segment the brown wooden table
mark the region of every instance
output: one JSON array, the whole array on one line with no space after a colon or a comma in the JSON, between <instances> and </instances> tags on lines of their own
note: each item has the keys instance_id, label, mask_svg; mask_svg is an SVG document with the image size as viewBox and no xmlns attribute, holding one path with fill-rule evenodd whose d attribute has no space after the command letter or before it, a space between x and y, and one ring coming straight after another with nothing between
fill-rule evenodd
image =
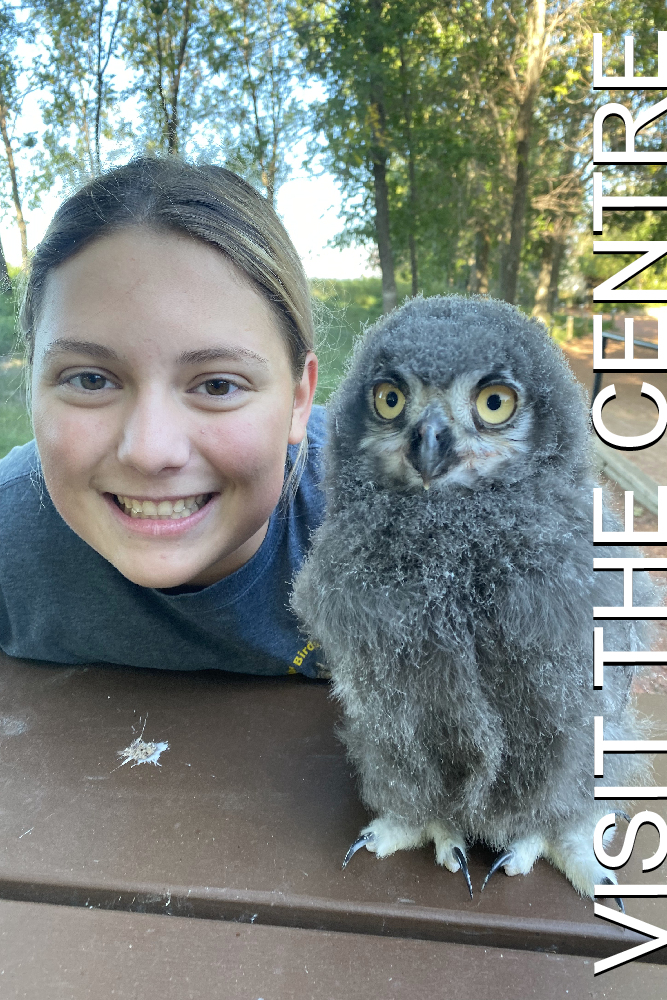
<instances>
[{"instance_id":1,"label":"brown wooden table","mask_svg":"<svg viewBox=\"0 0 667 1000\"><path fill-rule=\"evenodd\" d=\"M82 1000L89 997L176 998L319 998L500 1000L519 997L664 997L667 950L593 979L593 959L618 952L645 939L594 917L591 901L581 900L561 875L541 861L529 877L495 876L482 895L479 890L492 856L482 848L472 849L470 869L476 896L471 903L463 879L435 866L431 850L405 852L380 862L363 850L343 872L341 858L367 818L356 797L353 778L334 730L337 713L326 684L297 678L257 679L214 672L162 672L103 667L70 668L0 658L0 996ZM170 742L158 765L121 766L118 755L140 732L147 715L144 739ZM630 899L628 913L666 928L667 900ZM665 881L664 867L644 876L633 860L620 875L622 882ZM666 698L644 695L645 708L667 717ZM633 857L655 850L649 833L642 831ZM654 801L635 808L657 808Z\"/></svg>"}]
</instances>

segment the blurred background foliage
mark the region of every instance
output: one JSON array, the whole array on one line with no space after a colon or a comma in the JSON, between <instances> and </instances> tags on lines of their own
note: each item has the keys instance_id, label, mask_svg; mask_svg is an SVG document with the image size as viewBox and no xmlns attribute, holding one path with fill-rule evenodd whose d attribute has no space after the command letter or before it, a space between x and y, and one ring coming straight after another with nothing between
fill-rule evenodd
<instances>
[{"instance_id":1,"label":"blurred background foliage","mask_svg":"<svg viewBox=\"0 0 667 1000\"><path fill-rule=\"evenodd\" d=\"M344 200L337 245L363 245L382 276L349 281L313 280L322 365L320 400L337 384L358 331L409 295L453 292L487 294L505 299L544 320L558 339L588 330L581 313L592 309L592 288L626 262L616 254L593 254L590 215L592 121L596 108L612 99L636 110L666 97L662 91L594 92L591 85L592 32L602 32L605 73L623 75L623 35L635 34L635 74L657 73L657 30L667 30L667 6L659 0L247 0L0 0L0 210L19 228L24 268L30 265L26 220L47 192L67 193L90 177L141 152L225 164L257 185L271 203L288 175L294 148L305 148L306 168L327 171L336 179ZM14 357L14 320L19 277L0 254L0 351L4 358L0 389L7 402L0 444L29 435L29 426L20 411L22 391ZM605 212L603 240L667 240L667 214L659 212ZM605 192L617 194L667 194L665 165L601 167ZM631 286L662 287L667 277L664 259L633 280ZM661 117L641 132L644 148L664 148L666 126ZM42 122L36 130L21 132L21 111L27 99L37 100ZM620 149L625 140L619 118L606 119L605 147Z\"/></svg>"}]
</instances>

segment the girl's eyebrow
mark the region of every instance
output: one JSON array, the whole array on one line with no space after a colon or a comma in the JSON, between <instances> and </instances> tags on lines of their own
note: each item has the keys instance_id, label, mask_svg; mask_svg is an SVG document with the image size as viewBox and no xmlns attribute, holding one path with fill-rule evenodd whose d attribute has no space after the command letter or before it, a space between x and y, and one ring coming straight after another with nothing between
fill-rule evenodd
<instances>
[{"instance_id":1,"label":"girl's eyebrow","mask_svg":"<svg viewBox=\"0 0 667 1000\"><path fill-rule=\"evenodd\" d=\"M246 348L229 346L222 348L211 348L195 351L182 353L177 359L180 364L200 364L215 360L251 360L260 364L264 367L268 367L268 362L266 358Z\"/></svg>"},{"instance_id":2,"label":"girl's eyebrow","mask_svg":"<svg viewBox=\"0 0 667 1000\"><path fill-rule=\"evenodd\" d=\"M177 362L184 365L201 364L216 360L251 360L266 368L270 365L266 358L246 348L229 346L223 347L210 348L189 352L184 352L177 357ZM81 341L65 338L59 338L51 343L44 351L42 356L43 360L62 353L73 353L84 354L97 360L114 361L122 360L113 349L94 342Z\"/></svg>"},{"instance_id":3,"label":"girl's eyebrow","mask_svg":"<svg viewBox=\"0 0 667 1000\"><path fill-rule=\"evenodd\" d=\"M85 354L100 360L120 360L118 354L110 348L104 346L93 342L80 341L64 338L59 338L48 345L43 352L42 359L45 360L53 356L64 353L74 353Z\"/></svg>"}]
</instances>

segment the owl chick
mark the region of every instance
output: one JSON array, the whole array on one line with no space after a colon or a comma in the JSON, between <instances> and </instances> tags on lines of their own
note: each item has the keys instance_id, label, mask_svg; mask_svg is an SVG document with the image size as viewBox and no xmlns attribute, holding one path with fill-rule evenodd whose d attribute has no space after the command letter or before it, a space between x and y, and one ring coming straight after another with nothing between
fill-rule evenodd
<instances>
[{"instance_id":1,"label":"owl chick","mask_svg":"<svg viewBox=\"0 0 667 1000\"><path fill-rule=\"evenodd\" d=\"M344 714L342 737L358 773L362 801L376 816L349 850L346 862L361 845L379 857L434 841L436 860L452 872L462 870L472 894L466 859L467 845L478 840L501 852L489 874L502 866L508 875L527 874L541 856L561 870L579 892L591 896L597 882L613 883L593 852L593 830L610 803L593 799L593 716L603 714L605 738L628 740L647 736L630 705L631 666L607 671L603 690L592 689L593 607L622 605L620 573L593 573L592 494L588 417L583 393L543 326L503 302L453 296L412 300L370 329L358 346L348 374L329 404L329 440L325 466L326 516L294 588L293 605L307 632L321 643ZM613 786L642 784L646 776L639 755L612 754L605 761L605 781ZM628 620L605 623L605 645L617 651L646 649L644 627ZM635 604L659 604L649 582L635 581ZM626 549L598 548L595 555L628 554Z\"/></svg>"}]
</instances>

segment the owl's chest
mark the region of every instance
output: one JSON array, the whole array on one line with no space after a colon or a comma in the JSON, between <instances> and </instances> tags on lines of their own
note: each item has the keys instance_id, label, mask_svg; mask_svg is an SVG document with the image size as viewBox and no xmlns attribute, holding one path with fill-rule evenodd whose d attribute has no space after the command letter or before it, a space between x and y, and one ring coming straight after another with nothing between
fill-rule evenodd
<instances>
[{"instance_id":1,"label":"owl's chest","mask_svg":"<svg viewBox=\"0 0 667 1000\"><path fill-rule=\"evenodd\" d=\"M367 592L381 591L401 606L408 600L418 602L424 608L440 605L487 606L494 593L508 581L531 567L526 552L516 540L491 531L478 534L447 524L427 524L420 529L406 520L396 520L381 527L349 547L346 562L346 569Z\"/></svg>"}]
</instances>

